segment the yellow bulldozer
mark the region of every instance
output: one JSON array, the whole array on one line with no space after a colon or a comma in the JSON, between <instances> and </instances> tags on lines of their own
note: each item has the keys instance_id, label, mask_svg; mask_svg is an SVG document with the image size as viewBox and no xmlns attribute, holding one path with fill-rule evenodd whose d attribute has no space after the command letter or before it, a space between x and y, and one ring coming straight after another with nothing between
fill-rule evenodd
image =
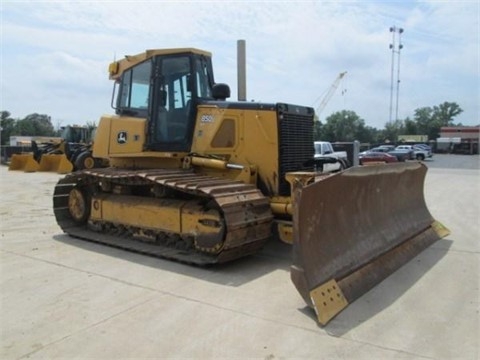
<instances>
[{"instance_id":1,"label":"yellow bulldozer","mask_svg":"<svg viewBox=\"0 0 480 360\"><path fill-rule=\"evenodd\" d=\"M9 170L18 170L28 172L43 171L54 172L65 174L73 171L105 166L106 160L92 157L92 147L95 130L86 126L69 125L62 128L61 137L48 140L49 141L38 141L32 140L32 151L27 153L17 154L13 154L9 166Z\"/></svg>"},{"instance_id":2,"label":"yellow bulldozer","mask_svg":"<svg viewBox=\"0 0 480 360\"><path fill-rule=\"evenodd\" d=\"M109 67L109 76L114 82L115 114L101 117L93 150L93 156L109 159L110 167L77 171L60 179L54 189L53 204L55 217L62 230L71 236L150 255L198 265L225 263L260 251L267 241L277 239L292 244L291 279L305 301L315 310L319 323L324 325L344 308L435 241L448 234L448 230L431 217L425 203L422 189L427 168L419 162L362 167L358 166L333 174L323 174L314 172L313 108L294 104L227 101L231 89L225 84L214 82L211 53L191 48L151 50L113 62Z\"/></svg>"}]
</instances>

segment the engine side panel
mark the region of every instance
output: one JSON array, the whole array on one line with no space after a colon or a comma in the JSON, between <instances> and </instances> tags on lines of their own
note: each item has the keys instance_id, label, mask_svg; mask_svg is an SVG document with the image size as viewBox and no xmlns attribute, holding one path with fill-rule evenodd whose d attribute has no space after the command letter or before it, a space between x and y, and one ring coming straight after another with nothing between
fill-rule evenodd
<instances>
[{"instance_id":1,"label":"engine side panel","mask_svg":"<svg viewBox=\"0 0 480 360\"><path fill-rule=\"evenodd\" d=\"M294 171L313 170L313 166L306 163L313 158L313 110L306 107L284 104L257 104L251 105L247 103L215 103L199 105L191 152L219 157L234 163L246 166L251 165L256 167L258 181L257 185L265 195L272 196L283 195L290 196L290 186L286 179L286 173ZM235 176L235 172L231 172L228 176Z\"/></svg>"}]
</instances>

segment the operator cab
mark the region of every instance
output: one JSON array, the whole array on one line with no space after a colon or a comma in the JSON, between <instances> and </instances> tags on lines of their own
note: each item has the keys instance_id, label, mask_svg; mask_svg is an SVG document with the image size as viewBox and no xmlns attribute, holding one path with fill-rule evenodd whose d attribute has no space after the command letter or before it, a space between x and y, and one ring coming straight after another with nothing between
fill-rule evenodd
<instances>
[{"instance_id":1,"label":"operator cab","mask_svg":"<svg viewBox=\"0 0 480 360\"><path fill-rule=\"evenodd\" d=\"M214 94L219 92L218 86L214 86L213 72L210 54L201 50L191 49L177 49L175 50L154 50L146 53L145 60L137 63L122 72L121 76L117 79L118 87L115 110L117 115L135 117L147 119L147 134L146 149L153 151L167 151L190 152L196 116L196 106L203 101L219 98ZM219 89L222 96L226 93L224 84L217 84L224 86Z\"/></svg>"}]
</instances>

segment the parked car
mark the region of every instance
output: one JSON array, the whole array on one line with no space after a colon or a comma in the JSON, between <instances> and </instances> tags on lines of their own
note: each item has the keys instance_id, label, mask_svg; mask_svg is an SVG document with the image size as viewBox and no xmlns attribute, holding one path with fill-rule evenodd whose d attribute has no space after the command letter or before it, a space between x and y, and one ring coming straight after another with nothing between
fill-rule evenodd
<instances>
[{"instance_id":1,"label":"parked car","mask_svg":"<svg viewBox=\"0 0 480 360\"><path fill-rule=\"evenodd\" d=\"M431 147L429 145L423 144L414 144L414 146L413 144L414 148L420 148L422 149L431 151Z\"/></svg>"},{"instance_id":2,"label":"parked car","mask_svg":"<svg viewBox=\"0 0 480 360\"><path fill-rule=\"evenodd\" d=\"M428 150L417 147L413 145L400 145L395 148L395 150L409 150L414 152L414 158L418 160L424 160L428 158L432 157L432 152Z\"/></svg>"},{"instance_id":3,"label":"parked car","mask_svg":"<svg viewBox=\"0 0 480 360\"><path fill-rule=\"evenodd\" d=\"M359 164L362 165L378 163L389 163L398 162L398 160L396 156L390 154L385 152L367 151L359 154Z\"/></svg>"},{"instance_id":4,"label":"parked car","mask_svg":"<svg viewBox=\"0 0 480 360\"><path fill-rule=\"evenodd\" d=\"M394 147L390 148L385 146L377 146L379 147L375 147L369 150L367 150L367 152L370 151L377 152L381 152L386 153L394 149Z\"/></svg>"},{"instance_id":5,"label":"parked car","mask_svg":"<svg viewBox=\"0 0 480 360\"><path fill-rule=\"evenodd\" d=\"M416 144L412 147L416 150L423 150L428 152L430 156L429 157L432 155L432 149L429 145L423 144Z\"/></svg>"},{"instance_id":6,"label":"parked car","mask_svg":"<svg viewBox=\"0 0 480 360\"><path fill-rule=\"evenodd\" d=\"M395 146L393 145L381 145L377 147L381 149L386 149L387 151L387 152L395 149Z\"/></svg>"},{"instance_id":7,"label":"parked car","mask_svg":"<svg viewBox=\"0 0 480 360\"><path fill-rule=\"evenodd\" d=\"M394 147L390 145L381 145L383 146L376 147L369 150L370 151L376 152L387 153L396 157L398 161L403 162L407 160L413 160L415 159L415 155L413 150L403 149L397 149Z\"/></svg>"},{"instance_id":8,"label":"parked car","mask_svg":"<svg viewBox=\"0 0 480 360\"><path fill-rule=\"evenodd\" d=\"M331 143L326 141L315 141L314 144L315 153L314 158L315 167L320 170L324 173L337 172L345 169L351 166L348 160L347 153L346 151L335 151Z\"/></svg>"}]
</instances>

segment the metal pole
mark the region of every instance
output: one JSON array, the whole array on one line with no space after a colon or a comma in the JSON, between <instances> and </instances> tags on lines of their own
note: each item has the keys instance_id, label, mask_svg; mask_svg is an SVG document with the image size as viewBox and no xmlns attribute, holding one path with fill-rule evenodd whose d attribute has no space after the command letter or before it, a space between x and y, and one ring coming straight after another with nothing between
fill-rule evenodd
<instances>
[{"instance_id":1,"label":"metal pole","mask_svg":"<svg viewBox=\"0 0 480 360\"><path fill-rule=\"evenodd\" d=\"M395 120L398 120L399 96L400 76L400 57L401 49L403 48L403 44L401 42L401 35L404 31L401 27L399 30L399 39L398 52L397 71L397 80L396 99L396 115Z\"/></svg>"},{"instance_id":2,"label":"metal pole","mask_svg":"<svg viewBox=\"0 0 480 360\"><path fill-rule=\"evenodd\" d=\"M392 121L392 115L393 95L393 89L394 69L394 63L395 43L395 34L396 28L391 26L389 30L392 34L392 42L390 45L390 49L392 50L391 69L391 76L390 97L389 118L389 123L393 122Z\"/></svg>"},{"instance_id":3,"label":"metal pole","mask_svg":"<svg viewBox=\"0 0 480 360\"><path fill-rule=\"evenodd\" d=\"M241 101L246 101L246 47L245 40L238 40L237 43L237 82L238 88L237 86L238 100Z\"/></svg>"},{"instance_id":4,"label":"metal pole","mask_svg":"<svg viewBox=\"0 0 480 360\"><path fill-rule=\"evenodd\" d=\"M0 163L3 163L3 151L2 151L3 149L1 143L2 145L1 139L1 135L3 128L1 127L1 123L0 126Z\"/></svg>"}]
</instances>

